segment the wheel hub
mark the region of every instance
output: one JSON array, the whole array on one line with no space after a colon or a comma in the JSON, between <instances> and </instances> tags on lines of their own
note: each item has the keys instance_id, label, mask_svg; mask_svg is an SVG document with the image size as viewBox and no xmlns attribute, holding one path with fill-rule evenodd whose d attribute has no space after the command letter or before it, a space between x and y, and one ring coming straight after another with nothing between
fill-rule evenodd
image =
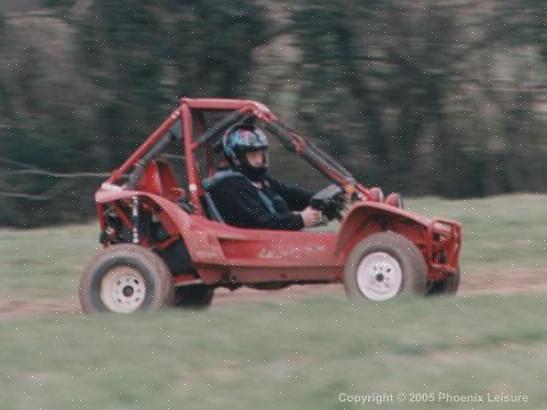
<instances>
[{"instance_id":1,"label":"wheel hub","mask_svg":"<svg viewBox=\"0 0 547 410\"><path fill-rule=\"evenodd\" d=\"M100 298L103 303L110 311L118 313L130 313L136 310L143 304L146 294L146 288L144 279L141 273L133 267L125 266L119 266L112 269L106 273L101 282Z\"/></svg>"},{"instance_id":2,"label":"wheel hub","mask_svg":"<svg viewBox=\"0 0 547 410\"><path fill-rule=\"evenodd\" d=\"M402 287L403 279L401 267L397 259L385 252L375 252L365 256L359 264L357 272L357 282L360 292L367 298L374 301L383 301L388 300L396 296Z\"/></svg>"},{"instance_id":3,"label":"wheel hub","mask_svg":"<svg viewBox=\"0 0 547 410\"><path fill-rule=\"evenodd\" d=\"M130 286L126 286L123 290L123 295L127 297L131 297L134 293L134 291L133 287Z\"/></svg>"}]
</instances>

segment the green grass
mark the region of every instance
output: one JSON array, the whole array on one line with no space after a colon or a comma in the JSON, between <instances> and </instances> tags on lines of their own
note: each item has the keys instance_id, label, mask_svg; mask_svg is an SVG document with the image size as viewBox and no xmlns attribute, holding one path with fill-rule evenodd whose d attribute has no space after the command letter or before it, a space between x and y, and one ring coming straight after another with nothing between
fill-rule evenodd
<instances>
[{"instance_id":1,"label":"green grass","mask_svg":"<svg viewBox=\"0 0 547 410\"><path fill-rule=\"evenodd\" d=\"M388 304L352 306L342 297L305 298L280 302L281 298L266 298L264 302L219 303L206 312L166 311L128 316L51 314L39 317L4 317L0 322L0 406L1 410L36 409L82 409L315 409L388 408L466 409L470 408L547 409L547 321L547 296L539 295L458 297L454 299L396 300ZM430 216L441 215L462 221L464 228L463 267L467 274L486 270L539 269L547 267L546 239L547 235L547 196L517 195L480 200L446 201L434 198L407 200L407 207ZM98 248L96 224L24 231L0 230L0 298L67 298L76 296L81 270ZM408 396L411 392L462 394L512 393L528 395L528 404L461 404L453 403L360 405L338 402L338 394L404 393Z\"/></svg>"},{"instance_id":2,"label":"green grass","mask_svg":"<svg viewBox=\"0 0 547 410\"><path fill-rule=\"evenodd\" d=\"M0 390L4 410L29 409L220 409L342 409L348 407L337 400L339 393L365 394L377 393L445 392L452 394L520 393L529 396L529 404L505 408L545 409L547 405L546 377L547 357L547 324L544 319L547 303L546 296L490 297L435 300L400 300L390 304L352 306L340 298L324 298L288 303L242 303L198 313L175 311L130 315L61 316L42 319L1 321ZM385 404L381 408L405 409L423 407L406 404ZM436 403L426 408L467 408L471 406Z\"/></svg>"},{"instance_id":3,"label":"green grass","mask_svg":"<svg viewBox=\"0 0 547 410\"><path fill-rule=\"evenodd\" d=\"M0 296L51 296L72 295L77 293L79 277L85 265L99 248L98 239L98 227L95 223L88 225L75 225L58 228L50 228L30 230L0 230Z\"/></svg>"},{"instance_id":4,"label":"green grass","mask_svg":"<svg viewBox=\"0 0 547 410\"><path fill-rule=\"evenodd\" d=\"M406 205L410 209L429 216L442 216L458 220L463 224L463 247L461 264L466 271L471 273L476 270L517 269L534 269L547 267L547 195L520 194L499 196L493 198L453 201L441 200L437 198L428 198L407 201Z\"/></svg>"}]
</instances>

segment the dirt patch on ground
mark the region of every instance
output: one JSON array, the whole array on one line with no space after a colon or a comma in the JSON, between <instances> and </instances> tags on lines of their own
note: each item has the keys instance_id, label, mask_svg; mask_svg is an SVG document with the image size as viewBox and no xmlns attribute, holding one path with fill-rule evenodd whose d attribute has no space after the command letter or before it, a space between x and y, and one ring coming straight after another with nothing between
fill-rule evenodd
<instances>
[{"instance_id":1,"label":"dirt patch on ground","mask_svg":"<svg viewBox=\"0 0 547 410\"><path fill-rule=\"evenodd\" d=\"M517 270L507 271L486 271L467 273L463 274L459 293L464 294L500 294L502 295L520 293L547 293L547 269L527 270Z\"/></svg>"},{"instance_id":2,"label":"dirt patch on ground","mask_svg":"<svg viewBox=\"0 0 547 410\"><path fill-rule=\"evenodd\" d=\"M505 295L520 293L547 293L547 270L516 270L512 271L485 271L469 273L463 272L458 295L500 294ZM266 292L245 288L232 292L223 289L216 292L214 301L231 302L246 301L283 300L324 295L338 295L343 297L345 293L342 284L329 284L327 285L312 285L300 286L296 285L289 288Z\"/></svg>"},{"instance_id":3,"label":"dirt patch on ground","mask_svg":"<svg viewBox=\"0 0 547 410\"><path fill-rule=\"evenodd\" d=\"M522 293L547 293L547 270L488 271L468 273L463 274L458 296L490 294L508 295ZM240 303L261 301L282 302L293 300L298 300L326 295L344 297L344 290L342 284L330 284L328 285L312 285L300 286L296 285L289 288L272 291L262 291L246 288L239 289L233 292L225 289L218 289L215 294L214 305L221 305L225 303ZM0 299L0 319L17 318L15 317L50 316L62 314L81 314L79 301L77 295L66 298L39 298L9 297Z\"/></svg>"},{"instance_id":4,"label":"dirt patch on ground","mask_svg":"<svg viewBox=\"0 0 547 410\"><path fill-rule=\"evenodd\" d=\"M76 295L68 298L62 298L40 297L38 298L8 297L0 299L0 319L19 317L24 317L42 315L73 314L80 314L81 310L79 300Z\"/></svg>"}]
</instances>

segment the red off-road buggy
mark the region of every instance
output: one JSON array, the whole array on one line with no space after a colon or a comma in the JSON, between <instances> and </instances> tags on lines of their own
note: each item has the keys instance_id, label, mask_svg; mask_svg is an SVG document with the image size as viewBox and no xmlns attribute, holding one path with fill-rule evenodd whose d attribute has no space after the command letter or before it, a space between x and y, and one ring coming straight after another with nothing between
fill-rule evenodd
<instances>
[{"instance_id":1,"label":"red off-road buggy","mask_svg":"<svg viewBox=\"0 0 547 410\"><path fill-rule=\"evenodd\" d=\"M399 194L391 194L385 199L380 188L367 188L357 182L347 170L303 136L285 126L262 104L247 100L183 98L178 106L160 126L100 188L95 195L103 248L87 267L81 279L80 298L84 312L110 311L124 313L170 306L208 307L211 303L215 287L225 287L233 290L243 286L259 289L277 289L295 284L343 283L349 298L385 301L404 293L422 295L455 293L459 283L458 257L461 247L461 228L459 223L445 219L430 219L404 209ZM336 232L303 231L281 231L238 228L225 224L206 189L207 181L217 170L220 139L227 128L239 123L256 123L270 134L278 138L282 145L306 161L331 181L331 185L316 194L310 203L330 218L337 218L341 221ZM166 158L181 161L178 166L170 165ZM185 180L182 187L176 180Z\"/></svg>"}]
</instances>

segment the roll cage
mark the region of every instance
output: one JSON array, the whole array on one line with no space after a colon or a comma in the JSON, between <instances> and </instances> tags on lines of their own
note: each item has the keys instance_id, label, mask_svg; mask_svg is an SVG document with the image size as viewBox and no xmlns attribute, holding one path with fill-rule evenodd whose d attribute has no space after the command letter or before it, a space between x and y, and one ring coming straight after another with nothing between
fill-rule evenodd
<instances>
[{"instance_id":1,"label":"roll cage","mask_svg":"<svg viewBox=\"0 0 547 410\"><path fill-rule=\"evenodd\" d=\"M219 144L222 136L227 129L239 123L259 123L272 135L280 141L284 148L300 157L330 180L341 187L347 192L363 199L368 199L373 194L362 185L357 183L353 175L333 158L308 139L285 125L264 105L251 100L203 99L182 98L179 105L133 154L117 169L112 174L106 182L110 184L124 183L126 188L135 189L149 163L158 157L170 143L177 140L182 142L188 187L189 199L197 213L204 214L200 199L203 193L196 155L200 149L205 153L205 161L208 177L217 172L213 156L214 150ZM215 112L228 112L222 118L208 127L206 123L204 113Z\"/></svg>"}]
</instances>

